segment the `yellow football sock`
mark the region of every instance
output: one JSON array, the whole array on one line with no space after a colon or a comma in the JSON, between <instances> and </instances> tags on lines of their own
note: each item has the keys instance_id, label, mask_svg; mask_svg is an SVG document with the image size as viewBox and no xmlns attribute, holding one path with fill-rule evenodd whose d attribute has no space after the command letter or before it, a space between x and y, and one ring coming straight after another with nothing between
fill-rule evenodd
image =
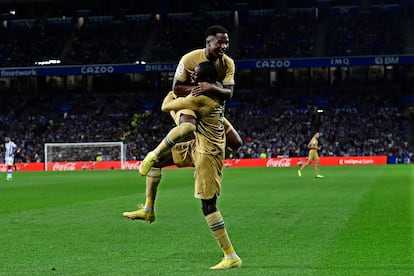
<instances>
[{"instance_id":1,"label":"yellow football sock","mask_svg":"<svg viewBox=\"0 0 414 276\"><path fill-rule=\"evenodd\" d=\"M226 255L235 255L235 251L232 245L229 237L225 227L224 221L220 212L218 211L213 213L206 216L205 217L207 223L209 227L212 234L218 243L222 250L225 256Z\"/></svg>"},{"instance_id":2,"label":"yellow football sock","mask_svg":"<svg viewBox=\"0 0 414 276\"><path fill-rule=\"evenodd\" d=\"M196 127L193 123L184 122L170 130L170 131L167 135L158 146L154 149L154 153L158 156L172 147L178 142L185 137L189 135L194 131L195 131Z\"/></svg>"},{"instance_id":3,"label":"yellow football sock","mask_svg":"<svg viewBox=\"0 0 414 276\"><path fill-rule=\"evenodd\" d=\"M146 177L146 196L145 207L153 209L154 207L157 192L158 186L161 180L162 175L161 173L161 169L159 168L152 168L149 172Z\"/></svg>"}]
</instances>

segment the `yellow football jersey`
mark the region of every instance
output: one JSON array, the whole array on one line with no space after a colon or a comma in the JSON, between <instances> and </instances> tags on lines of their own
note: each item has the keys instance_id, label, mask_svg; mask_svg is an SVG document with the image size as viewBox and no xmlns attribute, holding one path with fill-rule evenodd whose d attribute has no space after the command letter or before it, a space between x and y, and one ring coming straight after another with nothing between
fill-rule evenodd
<instances>
[{"instance_id":1,"label":"yellow football jersey","mask_svg":"<svg viewBox=\"0 0 414 276\"><path fill-rule=\"evenodd\" d=\"M310 142L309 143L308 147L311 149L313 149L317 150L318 148L318 140L316 138L312 138Z\"/></svg>"},{"instance_id":2,"label":"yellow football jersey","mask_svg":"<svg viewBox=\"0 0 414 276\"><path fill-rule=\"evenodd\" d=\"M214 154L224 154L225 146L225 134L223 122L224 118L224 106L219 99L210 98L210 97L202 95L196 97L191 94L187 96L174 99L172 94L169 94L164 100L162 107L162 111L168 111L184 109L190 109L195 111L198 117L195 134L196 142L196 150L201 153Z\"/></svg>"},{"instance_id":3,"label":"yellow football jersey","mask_svg":"<svg viewBox=\"0 0 414 276\"><path fill-rule=\"evenodd\" d=\"M190 81L190 77L194 70L194 69L199 63L209 61L206 56L204 47L203 49L194 50L184 55L179 62L175 74L175 78L180 81L184 83ZM235 69L235 64L233 59L228 56L224 54L223 56L215 61L218 71L218 80L224 85L234 85L235 83L234 79Z\"/></svg>"}]
</instances>

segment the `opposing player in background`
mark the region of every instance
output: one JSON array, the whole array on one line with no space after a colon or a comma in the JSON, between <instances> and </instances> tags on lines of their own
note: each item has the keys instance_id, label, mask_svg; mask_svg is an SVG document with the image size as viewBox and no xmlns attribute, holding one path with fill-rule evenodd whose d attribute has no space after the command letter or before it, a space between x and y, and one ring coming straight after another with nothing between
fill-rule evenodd
<instances>
[{"instance_id":1,"label":"opposing player in background","mask_svg":"<svg viewBox=\"0 0 414 276\"><path fill-rule=\"evenodd\" d=\"M19 150L17 147L17 145L9 138L11 137L6 136L5 139L5 164L7 167L7 172L6 181L10 181L13 179L12 174L12 168L14 164L14 162L15 154L20 151Z\"/></svg>"},{"instance_id":2,"label":"opposing player in background","mask_svg":"<svg viewBox=\"0 0 414 276\"><path fill-rule=\"evenodd\" d=\"M302 172L305 168L305 167L309 165L314 161L315 161L315 177L318 178L323 178L323 177L319 172L319 168L320 164L319 159L318 150L320 150L319 144L318 140L320 135L319 132L316 132L310 141L307 146L309 150L307 162L303 163L301 167L298 171L297 174L298 172L299 177L302 177Z\"/></svg>"},{"instance_id":3,"label":"opposing player in background","mask_svg":"<svg viewBox=\"0 0 414 276\"><path fill-rule=\"evenodd\" d=\"M216 205L217 200L221 191L222 171L225 149L225 130L223 122L224 106L224 99L212 94L196 96L192 93L185 97L175 98L171 92L164 100L161 110L168 112L185 108L193 110L197 113L197 122L194 134L196 138L189 141L178 143L162 154L146 176L146 196L145 205L138 210L130 212L124 212L122 216L134 220L142 220L152 223L155 219L155 203L157 191L162 176L161 169L166 166L175 165L180 167L191 166L195 167L195 187L194 196L201 200L202 211L211 233L218 243L223 252L224 256L221 262L210 268L214 270L241 267L242 261L236 253L228 235L223 218ZM193 75L195 79L210 80L216 79L208 76L217 75L216 66L210 62L204 62L196 67Z\"/></svg>"},{"instance_id":4,"label":"opposing player in background","mask_svg":"<svg viewBox=\"0 0 414 276\"><path fill-rule=\"evenodd\" d=\"M213 25L206 30L205 37L206 41L205 48L194 50L184 55L180 60L175 73L173 83L173 90L167 95L172 94L176 97L186 96L191 93L195 96L211 93L223 97L226 101L233 96L235 67L234 60L225 54L229 47L229 37L227 29L219 25ZM152 151L147 154L140 166L139 171L141 175L146 175L162 153L169 149L184 138L189 136L196 128L196 123L197 117L194 111L189 109L184 109L177 111L172 111L171 114L177 126L171 130L163 141ZM200 63L207 61L212 62L216 65L218 72L218 81L221 85L204 81L198 81L196 88L191 80L191 76L194 72L196 66ZM243 143L240 136L227 119L223 119L226 130L226 146L235 152Z\"/></svg>"}]
</instances>

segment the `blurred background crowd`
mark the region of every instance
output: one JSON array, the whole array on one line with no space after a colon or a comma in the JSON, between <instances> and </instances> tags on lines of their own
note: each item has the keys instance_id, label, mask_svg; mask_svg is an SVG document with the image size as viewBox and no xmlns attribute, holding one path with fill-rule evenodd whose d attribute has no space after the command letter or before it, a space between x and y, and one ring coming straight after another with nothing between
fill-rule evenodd
<instances>
[{"instance_id":1,"label":"blurred background crowd","mask_svg":"<svg viewBox=\"0 0 414 276\"><path fill-rule=\"evenodd\" d=\"M104 5L98 0L74 1L65 0L57 1L50 0L36 1L24 0L0 1L2 12L3 26L0 30L2 41L0 48L0 61L3 66L31 66L36 61L53 57L61 60L63 64L132 63L140 59L149 62L172 61L176 62L179 57L190 49L202 46L202 39L206 27L212 24L220 24L227 27L231 36L231 47L229 53L235 59L254 59L274 57L356 56L361 55L402 54L413 51L412 30L412 0L355 0L339 1L335 0L283 1L151 1L110 0Z\"/></svg>"}]
</instances>

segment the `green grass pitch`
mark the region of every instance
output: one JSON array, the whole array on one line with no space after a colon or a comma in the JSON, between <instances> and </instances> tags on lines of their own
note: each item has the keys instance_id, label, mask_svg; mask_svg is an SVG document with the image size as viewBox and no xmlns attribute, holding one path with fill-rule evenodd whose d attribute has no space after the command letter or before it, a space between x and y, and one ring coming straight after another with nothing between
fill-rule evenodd
<instances>
[{"instance_id":1,"label":"green grass pitch","mask_svg":"<svg viewBox=\"0 0 414 276\"><path fill-rule=\"evenodd\" d=\"M222 272L210 271L209 267L220 261L222 253L209 231L201 211L199 200L193 198L193 172L191 168L165 170L158 194L156 221L152 224L122 218L122 212L136 209L136 205L145 201L145 179L135 171L24 172L14 172L14 182L5 182L5 173L0 173L0 275L235 275L414 275L414 165L375 166L321 167L324 179L313 178L313 167L306 168L302 178L297 177L296 168L225 168L221 196L218 203L234 246L243 261L243 268Z\"/></svg>"}]
</instances>

